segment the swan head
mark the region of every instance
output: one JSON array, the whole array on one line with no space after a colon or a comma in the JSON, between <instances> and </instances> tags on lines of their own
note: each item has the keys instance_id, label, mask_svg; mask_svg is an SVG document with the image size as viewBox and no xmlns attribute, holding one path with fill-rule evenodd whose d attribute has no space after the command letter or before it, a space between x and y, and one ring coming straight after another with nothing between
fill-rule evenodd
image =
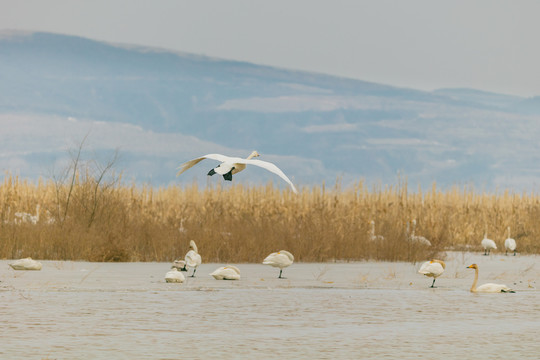
<instances>
[{"instance_id":1,"label":"swan head","mask_svg":"<svg viewBox=\"0 0 540 360\"><path fill-rule=\"evenodd\" d=\"M473 264L469 266L466 268L470 268L478 270L478 268L477 264Z\"/></svg>"},{"instance_id":2,"label":"swan head","mask_svg":"<svg viewBox=\"0 0 540 360\"><path fill-rule=\"evenodd\" d=\"M256 151L255 150L249 155L248 159L250 159L255 157L259 157L261 155Z\"/></svg>"}]
</instances>

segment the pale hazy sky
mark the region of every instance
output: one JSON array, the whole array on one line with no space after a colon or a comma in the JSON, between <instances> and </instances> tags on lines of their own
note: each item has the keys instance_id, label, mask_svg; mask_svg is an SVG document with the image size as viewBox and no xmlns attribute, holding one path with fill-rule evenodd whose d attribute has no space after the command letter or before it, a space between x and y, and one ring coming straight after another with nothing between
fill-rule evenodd
<instances>
[{"instance_id":1,"label":"pale hazy sky","mask_svg":"<svg viewBox=\"0 0 540 360\"><path fill-rule=\"evenodd\" d=\"M446 87L467 87L496 92L526 96L540 95L540 1L458 0L441 1L433 0L326 0L232 0L152 0L0 0L0 29L44 31L82 36L92 39L157 47L286 68L313 71L398 86L429 90Z\"/></svg>"}]
</instances>

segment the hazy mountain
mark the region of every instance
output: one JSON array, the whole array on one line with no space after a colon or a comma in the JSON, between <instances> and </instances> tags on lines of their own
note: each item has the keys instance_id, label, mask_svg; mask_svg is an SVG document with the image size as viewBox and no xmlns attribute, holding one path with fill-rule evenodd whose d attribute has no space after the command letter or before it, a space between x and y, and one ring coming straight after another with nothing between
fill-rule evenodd
<instances>
[{"instance_id":1,"label":"hazy mountain","mask_svg":"<svg viewBox=\"0 0 540 360\"><path fill-rule=\"evenodd\" d=\"M77 37L45 33L23 33L3 32L0 36L0 165L3 170L26 177L48 176L66 162L66 149L75 147L87 134L87 156L101 158L118 149L121 157L118 166L127 179L159 185L196 179L206 182L206 172L215 164L208 159L177 179L175 169L181 162L206 153L217 152L246 157L254 148L262 154L262 159L274 162L299 185L333 183L339 176L344 184L364 179L369 183L396 184L398 174L407 177L411 186L429 186L435 180L440 186L470 184L490 190L510 186L518 190L536 188L540 177L538 168L540 123L540 98L526 98L467 89L444 89L426 92L306 72L287 70L170 51L99 42ZM259 169L249 169L234 180L282 184L278 177ZM211 182L223 181L212 177Z\"/></svg>"}]
</instances>

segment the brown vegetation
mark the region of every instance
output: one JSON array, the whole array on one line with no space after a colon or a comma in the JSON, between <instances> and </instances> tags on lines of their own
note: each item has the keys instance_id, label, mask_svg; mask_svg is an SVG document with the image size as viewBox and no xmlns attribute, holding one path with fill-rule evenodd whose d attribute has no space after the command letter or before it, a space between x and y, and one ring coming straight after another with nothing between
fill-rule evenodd
<instances>
[{"instance_id":1,"label":"brown vegetation","mask_svg":"<svg viewBox=\"0 0 540 360\"><path fill-rule=\"evenodd\" d=\"M317 187L305 188L298 195L277 189L271 185L253 188L231 184L226 187L199 189L196 184L187 187L175 186L160 189L123 185L118 177L106 177L103 170L97 177L87 172L60 179L32 183L7 175L0 187L0 258L32 257L38 259L105 261L171 261L186 254L190 239L195 239L204 262L260 262L269 253L282 249L290 250L298 261L361 260L365 259L418 261L432 257L447 249L466 250L480 250L480 242L487 226L489 237L496 241L501 253L507 226L511 226L520 253L538 253L540 230L540 197L533 195L518 195L507 193L500 195L476 194L472 191L456 189L441 193L434 185L430 191L411 193L403 183L395 187L367 189L361 182L349 189ZM407 241L406 226L413 218L417 219L416 233L429 239L433 246L427 247ZM16 212L34 213L40 204L40 220L34 224L14 216ZM370 220L375 220L376 234L384 236L385 240L370 240Z\"/></svg>"}]
</instances>

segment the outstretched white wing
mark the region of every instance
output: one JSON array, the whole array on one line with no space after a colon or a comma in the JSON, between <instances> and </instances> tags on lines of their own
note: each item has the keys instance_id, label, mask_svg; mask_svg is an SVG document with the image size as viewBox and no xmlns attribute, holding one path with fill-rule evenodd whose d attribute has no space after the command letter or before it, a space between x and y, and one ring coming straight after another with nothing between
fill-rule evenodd
<instances>
[{"instance_id":1,"label":"outstretched white wing","mask_svg":"<svg viewBox=\"0 0 540 360\"><path fill-rule=\"evenodd\" d=\"M255 165L263 168L278 175L290 185L294 193L298 194L297 190L294 185L291 181L277 166L272 163L260 160L255 160L239 159L242 161L235 161L238 163L248 164L251 165Z\"/></svg>"},{"instance_id":2,"label":"outstretched white wing","mask_svg":"<svg viewBox=\"0 0 540 360\"><path fill-rule=\"evenodd\" d=\"M181 175L181 174L200 162L201 161L205 159L210 159L219 161L224 162L228 162L231 160L243 160L240 158L235 158L237 157L232 158L224 155L218 154L208 154L201 157L194 159L193 159L182 164L178 167L179 171L177 172L177 176Z\"/></svg>"}]
</instances>

